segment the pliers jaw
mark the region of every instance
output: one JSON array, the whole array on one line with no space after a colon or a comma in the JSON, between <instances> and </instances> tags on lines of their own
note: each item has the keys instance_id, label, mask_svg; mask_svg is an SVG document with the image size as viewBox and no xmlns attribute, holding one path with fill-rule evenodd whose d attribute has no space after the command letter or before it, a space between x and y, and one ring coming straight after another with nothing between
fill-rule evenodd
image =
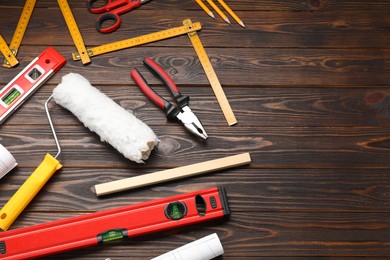
<instances>
[{"instance_id":1,"label":"pliers jaw","mask_svg":"<svg viewBox=\"0 0 390 260\"><path fill-rule=\"evenodd\" d=\"M200 121L197 117L191 110L188 106L186 106L182 108L182 112L178 113L176 117L184 126L186 129L195 135L205 140L209 137L208 136L203 126Z\"/></svg>"}]
</instances>

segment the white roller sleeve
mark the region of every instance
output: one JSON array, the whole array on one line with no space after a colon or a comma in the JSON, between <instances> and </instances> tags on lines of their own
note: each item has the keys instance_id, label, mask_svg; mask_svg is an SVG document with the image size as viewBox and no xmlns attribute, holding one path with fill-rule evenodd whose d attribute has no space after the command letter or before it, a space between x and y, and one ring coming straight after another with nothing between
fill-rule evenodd
<instances>
[{"instance_id":1,"label":"white roller sleeve","mask_svg":"<svg viewBox=\"0 0 390 260\"><path fill-rule=\"evenodd\" d=\"M152 150L159 142L159 140L153 131L144 123L104 94L90 84L89 80L78 74L74 73L70 73L62 77L62 81L53 91L53 97L55 102L72 112L86 127L100 136L101 140L110 144L127 158L138 163L141 163L148 158Z\"/></svg>"}]
</instances>

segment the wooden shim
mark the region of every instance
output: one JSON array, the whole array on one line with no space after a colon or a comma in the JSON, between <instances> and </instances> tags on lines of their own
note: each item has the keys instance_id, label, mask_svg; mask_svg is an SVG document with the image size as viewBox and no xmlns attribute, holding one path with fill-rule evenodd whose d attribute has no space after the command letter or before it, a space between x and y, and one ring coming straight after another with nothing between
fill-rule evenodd
<instances>
[{"instance_id":1,"label":"wooden shim","mask_svg":"<svg viewBox=\"0 0 390 260\"><path fill-rule=\"evenodd\" d=\"M107 195L113 193L128 190L145 186L174 180L198 175L215 171L248 164L251 162L250 153L244 153L236 155L194 164L161 171L157 172L124 179L95 185L95 189L97 196Z\"/></svg>"}]
</instances>

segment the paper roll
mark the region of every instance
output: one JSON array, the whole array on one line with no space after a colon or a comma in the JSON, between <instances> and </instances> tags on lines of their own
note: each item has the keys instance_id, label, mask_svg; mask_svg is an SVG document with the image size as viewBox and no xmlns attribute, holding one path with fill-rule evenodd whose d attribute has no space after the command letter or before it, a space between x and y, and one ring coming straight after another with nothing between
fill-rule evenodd
<instances>
[{"instance_id":1,"label":"paper roll","mask_svg":"<svg viewBox=\"0 0 390 260\"><path fill-rule=\"evenodd\" d=\"M0 143L0 179L4 176L15 167L16 167L17 164L15 159L11 153L2 145Z\"/></svg>"}]
</instances>

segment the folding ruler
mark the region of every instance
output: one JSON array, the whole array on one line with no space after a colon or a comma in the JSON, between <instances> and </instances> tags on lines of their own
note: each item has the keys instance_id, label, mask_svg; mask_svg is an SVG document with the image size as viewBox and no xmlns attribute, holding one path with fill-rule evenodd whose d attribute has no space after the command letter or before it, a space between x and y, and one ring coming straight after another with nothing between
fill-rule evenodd
<instances>
[{"instance_id":1,"label":"folding ruler","mask_svg":"<svg viewBox=\"0 0 390 260\"><path fill-rule=\"evenodd\" d=\"M17 26L12 39L10 43L9 48L3 38L0 35L0 49L3 54L5 58L3 63L3 67L10 68L15 66L19 63L16 58L17 53L21 43L29 21L36 3L36 0L26 0L26 2L21 15Z\"/></svg>"},{"instance_id":2,"label":"folding ruler","mask_svg":"<svg viewBox=\"0 0 390 260\"><path fill-rule=\"evenodd\" d=\"M87 50L87 54L91 57L107 53L124 49L141 45L158 41L174 37L201 30L201 25L198 21L189 25L185 25L178 27L173 28L140 36L119 41L106 44L88 49ZM72 54L73 59L77 61L81 59L80 51Z\"/></svg>"},{"instance_id":3,"label":"folding ruler","mask_svg":"<svg viewBox=\"0 0 390 260\"><path fill-rule=\"evenodd\" d=\"M199 37L195 31L188 33L189 37L195 50L204 70L212 88L219 104L227 122L231 126L237 124L237 121L225 94L211 63ZM192 23L190 19L183 20L183 24L190 27Z\"/></svg>"},{"instance_id":4,"label":"folding ruler","mask_svg":"<svg viewBox=\"0 0 390 260\"><path fill-rule=\"evenodd\" d=\"M87 52L87 50L84 44L84 42L78 27L67 0L57 0L58 3L68 28L74 43L77 49L83 64L87 64L91 62L91 61Z\"/></svg>"},{"instance_id":5,"label":"folding ruler","mask_svg":"<svg viewBox=\"0 0 390 260\"><path fill-rule=\"evenodd\" d=\"M0 259L22 259L39 257L79 248L96 245L102 245L115 240L133 237L207 221L218 219L230 214L226 193L224 187L216 187L141 203L60 220L0 233Z\"/></svg>"}]
</instances>

